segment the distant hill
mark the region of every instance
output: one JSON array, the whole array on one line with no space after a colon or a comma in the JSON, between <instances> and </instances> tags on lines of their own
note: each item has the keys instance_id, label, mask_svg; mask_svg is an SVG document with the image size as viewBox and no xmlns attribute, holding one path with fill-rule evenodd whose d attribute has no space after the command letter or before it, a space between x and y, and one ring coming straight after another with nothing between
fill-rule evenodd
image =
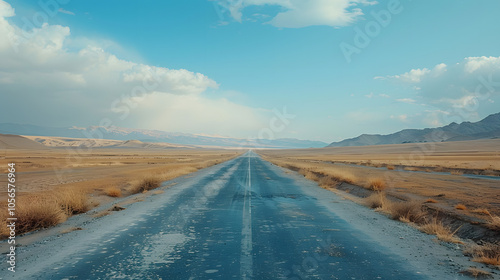
<instances>
[{"instance_id":1,"label":"distant hill","mask_svg":"<svg viewBox=\"0 0 500 280\"><path fill-rule=\"evenodd\" d=\"M473 122L452 123L446 126L436 128L416 129L407 129L388 135L377 135L364 134L354 138L348 139L338 142L331 143L328 147L362 146L392 144L410 143L431 142L457 141L488 139L500 138L500 113L490 115L479 122Z\"/></svg>"},{"instance_id":2,"label":"distant hill","mask_svg":"<svg viewBox=\"0 0 500 280\"><path fill-rule=\"evenodd\" d=\"M0 134L10 134L32 136L65 137L68 138L90 138L116 140L124 141L135 140L142 142L142 144L131 142L122 145L127 146L148 146L144 143L167 143L179 145L199 146L208 147L231 147L254 148L316 148L325 147L327 143L319 141L314 141L284 138L270 140L262 139L244 139L216 136L199 135L183 133L172 133L158 130L136 129L123 128L117 127L109 128L94 126L85 128L75 127L59 128L20 124L2 123L0 129Z\"/></svg>"},{"instance_id":3,"label":"distant hill","mask_svg":"<svg viewBox=\"0 0 500 280\"><path fill-rule=\"evenodd\" d=\"M14 135L10 135L0 134L0 149L47 149L47 147L43 145L42 144L22 136Z\"/></svg>"}]
</instances>

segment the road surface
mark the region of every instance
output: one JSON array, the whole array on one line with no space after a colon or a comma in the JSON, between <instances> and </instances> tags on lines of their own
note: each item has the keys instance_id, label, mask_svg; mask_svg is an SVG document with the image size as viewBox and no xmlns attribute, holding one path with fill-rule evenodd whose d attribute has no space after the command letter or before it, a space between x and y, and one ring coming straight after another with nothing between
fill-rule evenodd
<instances>
[{"instance_id":1,"label":"road surface","mask_svg":"<svg viewBox=\"0 0 500 280\"><path fill-rule=\"evenodd\" d=\"M263 160L253 152L249 152L240 157L185 177L174 180L177 184L165 189L165 193L149 196L144 201L129 205L127 209L104 217L91 219L83 223L83 230L53 237L19 249L16 274L6 271L3 265L0 277L6 279L230 279L433 279L433 268L427 270L414 264L413 260L382 244L371 236L377 232L369 229L362 230L336 214L335 206L339 213L349 207L356 207L368 215L378 215L368 209L358 206L314 185ZM406 252L416 252L416 249L406 248ZM392 244L390 240L384 244Z\"/></svg>"}]
</instances>

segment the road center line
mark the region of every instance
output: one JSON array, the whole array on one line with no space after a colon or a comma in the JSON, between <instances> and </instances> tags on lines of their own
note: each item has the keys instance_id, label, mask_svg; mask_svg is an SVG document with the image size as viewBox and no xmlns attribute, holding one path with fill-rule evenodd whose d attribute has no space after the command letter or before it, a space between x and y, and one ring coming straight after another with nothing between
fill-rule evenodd
<instances>
[{"instance_id":1,"label":"road center line","mask_svg":"<svg viewBox=\"0 0 500 280\"><path fill-rule=\"evenodd\" d=\"M251 207L251 165L250 156L248 156L248 183L245 187L245 191L243 208L242 221L242 245L240 261L240 269L241 279L253 279L253 269L252 246L252 230Z\"/></svg>"}]
</instances>

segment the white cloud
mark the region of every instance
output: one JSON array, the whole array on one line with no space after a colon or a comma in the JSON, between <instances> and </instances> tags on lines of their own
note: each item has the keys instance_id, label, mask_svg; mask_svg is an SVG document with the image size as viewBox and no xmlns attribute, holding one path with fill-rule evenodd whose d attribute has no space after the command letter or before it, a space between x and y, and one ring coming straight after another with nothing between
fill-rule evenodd
<instances>
[{"instance_id":1,"label":"white cloud","mask_svg":"<svg viewBox=\"0 0 500 280\"><path fill-rule=\"evenodd\" d=\"M212 128L221 134L231 134L230 128L241 127L245 128L258 127L261 123L262 110L239 105L225 99L207 98L202 95L208 89L217 89L219 84L201 73L196 73L183 69L172 69L147 65L121 59L97 45L76 46L74 42L89 42L71 38L71 33L68 27L45 24L33 30L25 31L7 21L6 17L15 16L14 10L6 1L0 0L0 39L0 80L2 107L0 118L3 122L28 123L53 126L96 125L104 118L112 119L114 125L123 126L136 125L162 129L182 131L199 123L206 123L198 132L213 133ZM73 44L68 48L68 40Z\"/></svg>"},{"instance_id":2,"label":"white cloud","mask_svg":"<svg viewBox=\"0 0 500 280\"><path fill-rule=\"evenodd\" d=\"M462 62L464 65L464 69L466 73L471 73L488 70L489 71L496 71L498 74L500 63L500 57L488 57L485 56L481 57L472 57L466 58L464 62Z\"/></svg>"},{"instance_id":3,"label":"white cloud","mask_svg":"<svg viewBox=\"0 0 500 280\"><path fill-rule=\"evenodd\" d=\"M396 116L392 115L389 117L392 119L396 119L402 122L407 122L408 120L408 116L405 114L403 114L401 115Z\"/></svg>"},{"instance_id":4,"label":"white cloud","mask_svg":"<svg viewBox=\"0 0 500 280\"><path fill-rule=\"evenodd\" d=\"M495 107L494 102L500 100L500 57L483 57L469 57L458 63L447 65L442 63L435 66L431 69L426 68L418 69L413 69L401 75L389 76L385 78L399 81L413 89L425 104L434 106L441 110L452 112L460 117L457 119L466 120L474 117L479 113L484 117L485 115L498 112L498 108ZM409 98L404 98L397 101L410 100ZM436 124L433 120L431 123Z\"/></svg>"},{"instance_id":5,"label":"white cloud","mask_svg":"<svg viewBox=\"0 0 500 280\"><path fill-rule=\"evenodd\" d=\"M390 76L390 78L393 78L401 80L405 82L412 83L419 83L423 77L430 73L431 72L428 68L425 68L421 69L413 69L408 72L405 73L400 75ZM380 77L375 77L378 78Z\"/></svg>"},{"instance_id":6,"label":"white cloud","mask_svg":"<svg viewBox=\"0 0 500 280\"><path fill-rule=\"evenodd\" d=\"M231 16L237 21L241 22L243 18L243 11L246 7L253 6L260 6L269 5L281 7L284 11L280 12L271 19L268 23L274 26L284 28L300 28L310 26L330 26L337 27L349 25L356 21L357 18L363 15L360 5L373 5L378 3L376 1L358 0L242 0L238 1L226 0L219 0L218 4L228 10Z\"/></svg>"},{"instance_id":7,"label":"white cloud","mask_svg":"<svg viewBox=\"0 0 500 280\"><path fill-rule=\"evenodd\" d=\"M13 8L7 3L3 1L0 1L0 17L4 18L9 17L11 17L15 15L15 12Z\"/></svg>"},{"instance_id":8,"label":"white cloud","mask_svg":"<svg viewBox=\"0 0 500 280\"><path fill-rule=\"evenodd\" d=\"M192 133L207 133L221 135L237 135L241 137L256 137L259 130L267 126L270 118L270 112L260 109L250 108L242 105L236 104L224 98L212 99L207 98L202 95L168 95L156 93L146 97L141 103L139 107L131 113L131 119L135 120L140 125L162 130L173 131L180 131ZM247 135L253 132L254 135ZM206 128L210 128L209 132Z\"/></svg>"},{"instance_id":9,"label":"white cloud","mask_svg":"<svg viewBox=\"0 0 500 280\"><path fill-rule=\"evenodd\" d=\"M400 99L396 99L396 101L404 103L412 104L416 103L416 100L409 98L404 98Z\"/></svg>"},{"instance_id":10,"label":"white cloud","mask_svg":"<svg viewBox=\"0 0 500 280\"><path fill-rule=\"evenodd\" d=\"M76 14L72 12L64 9L63 8L59 8L58 11L59 12L70 15L74 15Z\"/></svg>"}]
</instances>

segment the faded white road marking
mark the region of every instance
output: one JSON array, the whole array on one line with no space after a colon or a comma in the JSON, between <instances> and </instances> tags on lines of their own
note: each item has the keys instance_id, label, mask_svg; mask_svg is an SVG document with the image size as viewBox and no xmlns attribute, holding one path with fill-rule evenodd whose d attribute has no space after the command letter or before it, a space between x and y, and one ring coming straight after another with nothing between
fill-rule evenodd
<instances>
[{"instance_id":1,"label":"faded white road marking","mask_svg":"<svg viewBox=\"0 0 500 280\"><path fill-rule=\"evenodd\" d=\"M243 207L242 222L243 223L242 230L242 245L240 261L240 269L241 279L253 279L253 269L252 246L252 235L251 202L251 165L250 156L248 156L248 182L245 188L244 203Z\"/></svg>"}]
</instances>

